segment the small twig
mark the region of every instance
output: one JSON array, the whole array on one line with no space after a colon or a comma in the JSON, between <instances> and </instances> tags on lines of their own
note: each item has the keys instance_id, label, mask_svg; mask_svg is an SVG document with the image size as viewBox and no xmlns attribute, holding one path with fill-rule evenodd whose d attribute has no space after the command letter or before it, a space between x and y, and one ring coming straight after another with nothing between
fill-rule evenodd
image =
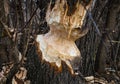
<instances>
[{"instance_id":1,"label":"small twig","mask_svg":"<svg viewBox=\"0 0 120 84\"><path fill-rule=\"evenodd\" d=\"M88 15L94 26L98 35L101 37L102 35L100 32L100 31L97 25L92 16L91 12L85 8L88 14Z\"/></svg>"},{"instance_id":2,"label":"small twig","mask_svg":"<svg viewBox=\"0 0 120 84\"><path fill-rule=\"evenodd\" d=\"M97 0L93 0L93 2L91 8L93 9L95 6Z\"/></svg>"},{"instance_id":3,"label":"small twig","mask_svg":"<svg viewBox=\"0 0 120 84\"><path fill-rule=\"evenodd\" d=\"M98 35L101 37L102 35L94 19L93 18L92 14L91 14L90 10L88 10L84 5L84 9L87 11L88 15L94 26ZM92 8L93 9L95 5L96 1L97 0L94 0L92 3L91 9ZM108 0L105 2L107 3ZM106 6L105 4L104 8Z\"/></svg>"},{"instance_id":4,"label":"small twig","mask_svg":"<svg viewBox=\"0 0 120 84\"><path fill-rule=\"evenodd\" d=\"M28 34L27 43L26 43L24 52L22 56L22 59L20 60L20 64L22 64L27 51L29 42L30 31L29 29ZM23 30L25 28L31 23L32 19L36 13L36 12L38 8L38 6L34 11L27 23L24 25Z\"/></svg>"},{"instance_id":5,"label":"small twig","mask_svg":"<svg viewBox=\"0 0 120 84\"><path fill-rule=\"evenodd\" d=\"M37 9L38 11L38 6L33 13L28 21L23 27L22 29L26 28L29 24L36 13Z\"/></svg>"},{"instance_id":6,"label":"small twig","mask_svg":"<svg viewBox=\"0 0 120 84\"><path fill-rule=\"evenodd\" d=\"M118 43L120 44L120 41L110 40L112 41L107 40L109 41L107 42Z\"/></svg>"},{"instance_id":7,"label":"small twig","mask_svg":"<svg viewBox=\"0 0 120 84\"><path fill-rule=\"evenodd\" d=\"M29 42L29 38L27 38L27 43L26 43L24 52L20 61L20 64L23 64L24 60L24 58L26 54L28 47ZM28 35L28 37L29 37L29 36Z\"/></svg>"},{"instance_id":8,"label":"small twig","mask_svg":"<svg viewBox=\"0 0 120 84\"><path fill-rule=\"evenodd\" d=\"M1 19L0 21L4 27L5 30L10 38L12 38L12 34L11 36L9 29L7 28L10 28L6 25L5 24Z\"/></svg>"}]
</instances>

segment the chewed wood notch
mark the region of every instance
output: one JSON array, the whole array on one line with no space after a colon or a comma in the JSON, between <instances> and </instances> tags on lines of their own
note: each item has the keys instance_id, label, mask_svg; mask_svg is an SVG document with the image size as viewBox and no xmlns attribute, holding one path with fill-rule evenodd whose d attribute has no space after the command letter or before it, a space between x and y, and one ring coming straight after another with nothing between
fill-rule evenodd
<instances>
[{"instance_id":1,"label":"chewed wood notch","mask_svg":"<svg viewBox=\"0 0 120 84\"><path fill-rule=\"evenodd\" d=\"M88 30L82 31L81 26L82 28L83 21L85 17L86 11L83 6L78 2L76 5L76 9L74 13L72 15L68 16L67 13L68 9L68 5L66 0L56 0L56 2L53 8L51 10L51 2L49 5L46 14L46 20L50 28L50 31L48 33L40 35L37 35L36 40L36 41L38 44L37 46L39 51L41 51L42 55L42 60L43 60L50 63L56 65L59 69L61 66L61 62L64 61L70 69L71 73L74 74L74 70L77 69L78 69L80 63L81 57L81 56L80 52L75 43L75 41L79 38L83 36L87 33ZM63 7L66 6L66 8Z\"/></svg>"}]
</instances>

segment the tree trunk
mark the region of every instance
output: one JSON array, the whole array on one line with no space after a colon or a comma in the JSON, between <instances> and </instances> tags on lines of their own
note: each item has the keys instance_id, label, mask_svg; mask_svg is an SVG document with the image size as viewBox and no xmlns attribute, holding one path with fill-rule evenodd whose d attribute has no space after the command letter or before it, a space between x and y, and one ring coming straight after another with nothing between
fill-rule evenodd
<instances>
[{"instance_id":1,"label":"tree trunk","mask_svg":"<svg viewBox=\"0 0 120 84\"><path fill-rule=\"evenodd\" d=\"M102 77L109 81L108 84L113 80L115 84L119 84L120 82L120 0L93 0L94 2L92 5L91 9L87 14L83 28L84 29L85 28L89 29L87 35L76 41L76 44L80 51L81 51L82 61L79 65L80 66L79 71L79 75L72 75L69 68L66 63L62 60L62 69L58 70L56 66L54 66L47 62L42 60L41 57L42 57L42 53L38 52L36 42L35 44L36 35L39 34L44 34L48 32L49 31L49 27L45 21L46 10L48 5L49 2L50 4L50 0L38 0L35 2L36 0L29 0L31 1L25 0L8 0L8 6L5 10L4 8L5 1L1 1L0 10L0 77L1 75L2 69L4 65L2 64L8 64L12 61L14 66L12 66L12 68L8 74L7 72L6 79L7 83L12 84L13 78L15 79L15 76L18 71L19 73L19 68L22 67L26 68L27 72L27 76L23 81L30 80L31 84L86 84L88 83L85 79L86 76ZM10 29L14 28L15 32L15 34L12 34L9 30L9 32L6 31L2 22L6 24L9 28ZM68 4L70 5L70 10L73 6L73 9L75 9L73 5L77 0L71 1L73 0L68 0ZM20 52L22 56L22 61L18 59L19 57L18 52L19 53ZM52 0L52 5L54 5L56 0ZM12 37L10 39L10 35L14 36L16 33L16 38ZM17 54L14 53L10 54L9 53L14 51L18 53ZM81 1L86 1L87 4L87 0L78 0ZM6 39L8 43L5 43L4 40L6 41ZM11 48L9 49L8 50L10 44ZM8 7L9 11L6 11ZM19 82L18 84L23 84ZM1 80L0 78L0 82L1 84ZM18 47L13 47L16 46ZM18 48L17 50L15 49Z\"/></svg>"},{"instance_id":2,"label":"tree trunk","mask_svg":"<svg viewBox=\"0 0 120 84\"><path fill-rule=\"evenodd\" d=\"M120 38L119 40L120 30L120 23L118 19L120 16L120 1L118 0L108 0L100 1L102 0L97 0L95 6L92 11L92 15L100 31L101 35L100 37L99 33L96 30L96 28L92 21L88 20L87 23L91 23L91 25L85 26L91 29L90 30L88 34L84 37L81 39L77 41L79 47L82 53L83 59L82 68L81 70L84 75L96 75L96 73L99 73L100 75L104 74L104 77L107 72L108 71L119 71L120 67L119 62L120 64L120 49L119 45ZM108 70L109 69L110 69L112 70Z\"/></svg>"}]
</instances>

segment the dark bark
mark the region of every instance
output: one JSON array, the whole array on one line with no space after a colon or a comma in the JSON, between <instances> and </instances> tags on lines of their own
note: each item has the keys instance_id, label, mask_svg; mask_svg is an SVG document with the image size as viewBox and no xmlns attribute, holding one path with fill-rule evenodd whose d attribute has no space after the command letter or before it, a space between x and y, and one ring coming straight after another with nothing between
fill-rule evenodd
<instances>
[{"instance_id":1,"label":"dark bark","mask_svg":"<svg viewBox=\"0 0 120 84\"><path fill-rule=\"evenodd\" d=\"M62 71L58 72L57 73L57 69L56 71L54 66L53 68L49 63L43 62L40 61L40 58L37 53L36 48L35 46L31 46L28 51L27 58L28 56L28 61L26 63L26 67L28 71L28 76L27 74L28 79L30 79L32 83L33 84L40 84L38 83L47 84L57 84L55 83L62 84L84 84L85 82L85 81L82 76L78 75L80 76L75 76L71 75L71 74L68 68L67 67L67 66L64 62L62 63L63 67Z\"/></svg>"},{"instance_id":2,"label":"dark bark","mask_svg":"<svg viewBox=\"0 0 120 84\"><path fill-rule=\"evenodd\" d=\"M27 70L27 76L25 80L30 80L32 84L57 84L55 83L62 84L87 84L87 83L84 78L86 76L91 76L91 75L103 77L109 81L113 80L116 81L116 84L119 84L120 74L119 75L120 67L120 0L96 0L95 6L94 7L91 12L92 16L100 31L101 35L102 36L99 35L93 22L89 17L88 15L86 19L85 20L85 24L83 28L88 28L89 30L88 34L80 39L77 40L76 43L82 55L82 63L80 64L80 68L79 70L80 74L76 76L75 75L71 75L70 70L64 62L62 62L62 71L57 71L57 68L54 66L52 66L48 63L41 60L41 56L40 53L38 54L36 46L34 43L36 35L37 34L41 34L46 33L49 31L49 27L45 21L45 15L47 6L50 1L51 0L37 0L37 3L33 0L28 1L20 0L12 0L9 2L10 8L10 12L6 18L4 8L2 0L0 5L0 20L1 20L7 25L11 28L14 27L17 32L16 31L17 34L16 41L9 44L5 44L2 39L3 39L7 37L6 41L11 42L11 38L8 39L9 36L4 28L4 27L0 22L0 69L2 70L3 63L5 63L11 61L11 60L16 61L18 55L13 52L17 52L19 51L15 51L16 45L18 49L22 54L23 58L25 57L28 59L22 63L24 61L15 62L14 65L6 77L7 77L7 81L5 81L9 84L12 80L12 79L18 71L21 66L25 67ZM73 1L72 0L68 0L69 8L72 12L68 11L68 15L70 15L75 12L73 11L75 10L74 5L75 4L77 0ZM10 44L12 49L11 48L8 52L6 49ZM84 2L90 0L83 0L84 5L85 5L89 2ZM52 4L54 7L55 1L56 0L52 0ZM9 54L10 52L14 54ZM109 72L111 74L106 74ZM15 59L11 58L14 57ZM33 13L36 12L36 14ZM22 33L22 35L19 34ZM36 8L39 7L38 9Z\"/></svg>"},{"instance_id":3,"label":"dark bark","mask_svg":"<svg viewBox=\"0 0 120 84\"><path fill-rule=\"evenodd\" d=\"M102 33L102 37L101 35L100 37L96 31L95 27L92 22L88 20L89 24L90 23L92 24L85 27L89 27L90 29L89 33L78 42L80 42L78 46L80 49L82 53L83 59L82 69L81 70L84 75L93 75L91 74L97 75L94 73L104 74L104 77L107 72L106 68L107 69L110 68L116 72L118 72L119 67L118 62L120 62L119 57L120 59L120 54L118 53L119 43L120 40L118 39L120 31L119 22L118 17L119 19L120 9L120 1L118 0L108 0L100 1L102 0L97 0L96 4L93 10L92 11L92 15L99 28L101 33ZM116 39L116 42L113 42L113 40L115 41Z\"/></svg>"}]
</instances>

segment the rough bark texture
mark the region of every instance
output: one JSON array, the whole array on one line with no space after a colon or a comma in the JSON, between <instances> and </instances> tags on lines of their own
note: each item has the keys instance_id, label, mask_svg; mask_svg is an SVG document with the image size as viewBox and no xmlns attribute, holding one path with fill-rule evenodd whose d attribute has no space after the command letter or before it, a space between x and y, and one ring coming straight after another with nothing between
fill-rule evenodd
<instances>
[{"instance_id":1,"label":"rough bark texture","mask_svg":"<svg viewBox=\"0 0 120 84\"><path fill-rule=\"evenodd\" d=\"M68 69L66 64L64 63L62 63L63 67L63 71L59 72L57 72L53 66L52 68L50 64L45 62L42 62L38 59L40 59L36 53L35 55L36 51L36 47L35 46L31 46L31 48L29 48L28 52L29 52L27 56L28 58L27 64L26 67L28 71L28 79L31 79L32 84L40 84L38 83L47 84L57 84L55 83L62 84L82 84L80 83L84 84L85 82L85 80L80 76L72 76Z\"/></svg>"},{"instance_id":2,"label":"rough bark texture","mask_svg":"<svg viewBox=\"0 0 120 84\"><path fill-rule=\"evenodd\" d=\"M95 76L99 78L101 77L106 78L104 79L108 81L108 84L113 80L114 80L114 84L119 84L120 82L120 0L96 0L95 5L92 9L91 13L92 13L93 18L99 29L101 34L101 37L98 33L95 26L89 17L89 15L86 19L84 28L89 28L89 30L88 34L80 39L77 40L76 43L81 52L82 58L82 62L80 65L80 69L79 72L82 73L76 76L71 75L69 69L66 64L62 61L62 70L61 72L57 72L56 68L48 63L43 61L42 62L39 54L38 56L37 49L35 43L34 44L36 34L41 34L45 33L49 31L49 27L45 21L45 14L47 6L49 2L49 0L37 0L37 2L34 1L36 0L25 0L27 1L21 0L8 0L9 7L7 4L5 7L7 7L6 9L4 9L4 4L3 0L1 0L0 3L0 74L3 66L6 66L12 63L14 65L10 71L10 72L5 75L7 79L7 83L10 84L10 82L21 66L26 68L28 72L27 71L27 76L25 80L30 80L32 84L87 84L87 83L84 78L86 76L91 76L91 75ZM10 28L14 28L17 34L15 35L17 36L15 41L13 43L9 33L5 31L7 30L3 27L6 27L2 24L4 23ZM15 61L18 60L18 50L20 51L23 57L23 60L26 56L27 60L18 62ZM71 2L67 2L71 5L73 5L77 0L71 1L73 0L68 0ZM55 0L51 0L54 2L52 4L54 5ZM18 49L17 51L16 49L16 45ZM8 11L7 12L7 8L10 10ZM37 13L35 10L37 9ZM10 34L13 35L11 32Z\"/></svg>"},{"instance_id":3,"label":"rough bark texture","mask_svg":"<svg viewBox=\"0 0 120 84\"><path fill-rule=\"evenodd\" d=\"M119 43L120 39L120 23L118 19L120 14L120 1L118 0L108 0L100 1L102 0L97 0L96 3L96 4L92 11L92 15L99 28L102 35L100 36L99 36L97 31L96 31L95 27L91 21L89 20L87 21L88 25L89 23L92 25L85 26L91 29L90 30L88 34L84 37L81 39L77 41L79 47L82 53L83 59L82 68L81 70L84 75L97 75L98 73L106 78L108 77L108 79L112 77L109 75L112 75L114 79L114 77L112 73L117 71L119 71L120 67L119 63L120 61L120 48ZM111 74L108 75L110 76L109 78L107 73L106 75L108 68L111 69ZM113 72L112 71L113 69ZM118 76L119 78L119 75Z\"/></svg>"}]
</instances>

